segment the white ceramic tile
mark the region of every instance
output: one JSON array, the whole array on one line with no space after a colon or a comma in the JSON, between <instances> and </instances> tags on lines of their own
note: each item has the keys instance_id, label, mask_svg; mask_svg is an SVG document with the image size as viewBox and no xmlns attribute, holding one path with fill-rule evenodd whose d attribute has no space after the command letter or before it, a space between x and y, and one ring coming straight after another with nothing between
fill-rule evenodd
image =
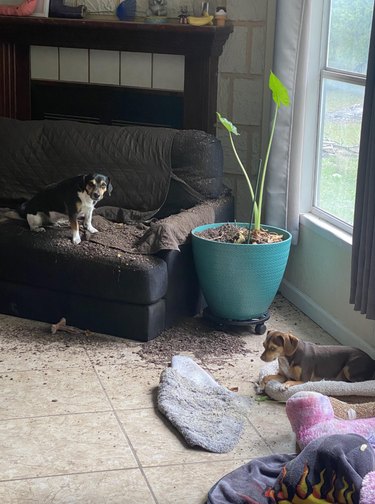
<instances>
[{"instance_id":1,"label":"white ceramic tile","mask_svg":"<svg viewBox=\"0 0 375 504\"><path fill-rule=\"evenodd\" d=\"M59 63L58 50L58 47L39 46L31 46L30 51L31 75L31 79L58 80L59 77L58 70Z\"/></svg>"},{"instance_id":2,"label":"white ceramic tile","mask_svg":"<svg viewBox=\"0 0 375 504\"><path fill-rule=\"evenodd\" d=\"M136 503L151 504L155 502L140 470L136 469L109 471L42 478L29 479L13 481L0 482L0 503L5 504L77 504L132 504Z\"/></svg>"},{"instance_id":3,"label":"white ceramic tile","mask_svg":"<svg viewBox=\"0 0 375 504\"><path fill-rule=\"evenodd\" d=\"M230 472L249 461L247 460L242 461L236 460L228 460L221 462L213 462L201 464L186 464L163 467L147 468L144 470L147 477L159 502L163 504L205 504L207 499L207 494L210 489L217 481Z\"/></svg>"},{"instance_id":4,"label":"white ceramic tile","mask_svg":"<svg viewBox=\"0 0 375 504\"><path fill-rule=\"evenodd\" d=\"M178 55L153 54L153 73L152 88L157 89L183 91L184 87L184 56Z\"/></svg>"},{"instance_id":5,"label":"white ceramic tile","mask_svg":"<svg viewBox=\"0 0 375 504\"><path fill-rule=\"evenodd\" d=\"M114 409L153 408L156 402L157 388L159 384L162 368L158 368L150 365L136 366L119 365L115 366L110 366L96 367L99 378L109 398Z\"/></svg>"},{"instance_id":6,"label":"white ceramic tile","mask_svg":"<svg viewBox=\"0 0 375 504\"><path fill-rule=\"evenodd\" d=\"M121 85L126 86L130 86L144 88L151 88L152 62L152 55L149 53L121 52Z\"/></svg>"},{"instance_id":7,"label":"white ceramic tile","mask_svg":"<svg viewBox=\"0 0 375 504\"><path fill-rule=\"evenodd\" d=\"M189 446L163 415L155 411L155 395L160 373L167 363L154 364L158 349L148 357L138 352L147 344L98 334L64 333L51 334L50 324L18 318L0 314L0 504L97 504L132 504L137 502L167 504L204 504L211 486L225 474L254 458L270 454L295 451L295 438L285 412L285 405L271 400L253 403L249 410L243 435L232 452L225 454L215 454ZM246 351L225 355L213 353L197 359L193 351L190 355L224 387L238 387L241 395L254 395L253 383L263 363L260 358L264 336L253 335L248 329L231 329L224 331L244 341ZM326 333L281 296L277 296L271 308L267 327L293 332L305 339L322 343L330 342ZM197 348L193 335L207 330L194 319L191 324L180 325L178 330L191 336L189 347ZM172 338L170 343L175 353L185 353ZM108 398L116 412L101 409L109 407Z\"/></svg>"},{"instance_id":8,"label":"white ceramic tile","mask_svg":"<svg viewBox=\"0 0 375 504\"><path fill-rule=\"evenodd\" d=\"M59 52L60 54L60 80L66 81L77 82L88 82L88 49L60 48Z\"/></svg>"},{"instance_id":9,"label":"white ceramic tile","mask_svg":"<svg viewBox=\"0 0 375 504\"><path fill-rule=\"evenodd\" d=\"M66 333L62 331L51 335L51 324L14 317L7 316L0 320L0 373L52 368L59 369L74 367L91 367L91 363L83 346L83 341L79 333Z\"/></svg>"},{"instance_id":10,"label":"white ceramic tile","mask_svg":"<svg viewBox=\"0 0 375 504\"><path fill-rule=\"evenodd\" d=\"M64 414L71 413L103 411L110 410L110 404L93 369L81 368L70 368L68 372L63 369L48 369L36 371L31 371L0 373L1 392L0 399L0 420L21 417Z\"/></svg>"},{"instance_id":11,"label":"white ceramic tile","mask_svg":"<svg viewBox=\"0 0 375 504\"><path fill-rule=\"evenodd\" d=\"M141 348L140 342L125 339L107 335L95 334L83 338L84 345L88 356L92 364L96 366L102 366L124 364L135 367L135 366L144 364L138 353Z\"/></svg>"},{"instance_id":12,"label":"white ceramic tile","mask_svg":"<svg viewBox=\"0 0 375 504\"><path fill-rule=\"evenodd\" d=\"M95 413L53 416L27 419L4 420L0 422L0 479L27 478L85 472L133 468L138 466L114 415L109 413Z\"/></svg>"},{"instance_id":13,"label":"white ceramic tile","mask_svg":"<svg viewBox=\"0 0 375 504\"><path fill-rule=\"evenodd\" d=\"M244 430L238 443L230 453L212 453L198 447L191 447L187 444L182 436L162 414L156 412L152 409L139 409L140 410L117 411L118 416L143 467L160 466L166 465L229 460L246 460L256 457L270 454L270 449L250 424L245 422Z\"/></svg>"},{"instance_id":14,"label":"white ceramic tile","mask_svg":"<svg viewBox=\"0 0 375 504\"><path fill-rule=\"evenodd\" d=\"M89 53L90 65L90 83L119 85L119 79L120 69L119 62L120 60L118 51L94 50L90 49Z\"/></svg>"},{"instance_id":15,"label":"white ceramic tile","mask_svg":"<svg viewBox=\"0 0 375 504\"><path fill-rule=\"evenodd\" d=\"M295 442L295 435L294 435L285 411L285 404L279 403L270 400L268 401L260 402L255 405L248 416L251 423L264 440L265 442L274 453L294 453L296 445Z\"/></svg>"}]
</instances>

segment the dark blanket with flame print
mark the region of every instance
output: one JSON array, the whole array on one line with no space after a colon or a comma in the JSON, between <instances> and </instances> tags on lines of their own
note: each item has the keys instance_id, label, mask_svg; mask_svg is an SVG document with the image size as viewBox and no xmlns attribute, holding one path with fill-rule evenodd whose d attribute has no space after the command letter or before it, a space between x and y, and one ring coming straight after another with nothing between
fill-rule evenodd
<instances>
[{"instance_id":1,"label":"dark blanket with flame print","mask_svg":"<svg viewBox=\"0 0 375 504\"><path fill-rule=\"evenodd\" d=\"M373 448L362 436L354 434L336 434L322 437L312 442L298 455L273 455L256 459L244 465L222 478L209 492L207 504L318 504L322 503L359 504L363 478L370 472L375 470L375 453Z\"/></svg>"}]
</instances>

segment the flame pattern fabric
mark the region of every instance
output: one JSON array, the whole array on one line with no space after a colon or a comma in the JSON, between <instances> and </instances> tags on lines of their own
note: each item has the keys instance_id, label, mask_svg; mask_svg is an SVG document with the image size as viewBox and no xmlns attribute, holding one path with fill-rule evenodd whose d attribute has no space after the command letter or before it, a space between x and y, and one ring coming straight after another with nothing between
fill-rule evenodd
<instances>
[{"instance_id":1,"label":"flame pattern fabric","mask_svg":"<svg viewBox=\"0 0 375 504\"><path fill-rule=\"evenodd\" d=\"M220 480L209 492L207 504L319 504L323 503L342 504L362 504L361 495L361 490L364 478L375 469L375 451L365 438L356 434L335 434L322 437L313 441L297 455L274 455L253 460L237 469Z\"/></svg>"}]
</instances>

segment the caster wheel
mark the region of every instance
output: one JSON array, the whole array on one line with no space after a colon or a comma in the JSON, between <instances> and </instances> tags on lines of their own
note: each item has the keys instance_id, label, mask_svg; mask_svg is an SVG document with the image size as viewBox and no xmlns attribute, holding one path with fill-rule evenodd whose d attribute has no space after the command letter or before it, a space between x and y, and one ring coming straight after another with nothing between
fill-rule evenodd
<instances>
[{"instance_id":1,"label":"caster wheel","mask_svg":"<svg viewBox=\"0 0 375 504\"><path fill-rule=\"evenodd\" d=\"M264 324L257 324L255 327L255 333L259 335L263 335L266 331L266 325Z\"/></svg>"}]
</instances>

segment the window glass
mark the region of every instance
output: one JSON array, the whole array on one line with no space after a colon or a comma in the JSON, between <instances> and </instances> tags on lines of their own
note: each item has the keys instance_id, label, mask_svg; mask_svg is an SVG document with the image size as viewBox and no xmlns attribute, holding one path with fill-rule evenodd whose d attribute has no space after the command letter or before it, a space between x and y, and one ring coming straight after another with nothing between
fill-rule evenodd
<instances>
[{"instance_id":1,"label":"window glass","mask_svg":"<svg viewBox=\"0 0 375 504\"><path fill-rule=\"evenodd\" d=\"M373 5L373 0L358 0L354 1L342 0L331 0L331 14L328 47L328 53L327 66L333 68L343 70L349 72L353 72L365 74L367 70L367 63L368 51L371 28Z\"/></svg>"},{"instance_id":2,"label":"window glass","mask_svg":"<svg viewBox=\"0 0 375 504\"><path fill-rule=\"evenodd\" d=\"M353 2L349 0L327 0L330 7L327 12L329 13L326 50L321 71L320 112L320 124L316 163L315 192L313 212L320 214L345 229L350 230L353 223L359 148L368 54L374 4L374 0L357 0Z\"/></svg>"},{"instance_id":3,"label":"window glass","mask_svg":"<svg viewBox=\"0 0 375 504\"><path fill-rule=\"evenodd\" d=\"M322 124L322 130L320 150L320 174L318 178L317 197L316 205L323 210L350 224L353 222L358 156L364 93L364 87L333 80L325 79L323 83Z\"/></svg>"}]
</instances>

